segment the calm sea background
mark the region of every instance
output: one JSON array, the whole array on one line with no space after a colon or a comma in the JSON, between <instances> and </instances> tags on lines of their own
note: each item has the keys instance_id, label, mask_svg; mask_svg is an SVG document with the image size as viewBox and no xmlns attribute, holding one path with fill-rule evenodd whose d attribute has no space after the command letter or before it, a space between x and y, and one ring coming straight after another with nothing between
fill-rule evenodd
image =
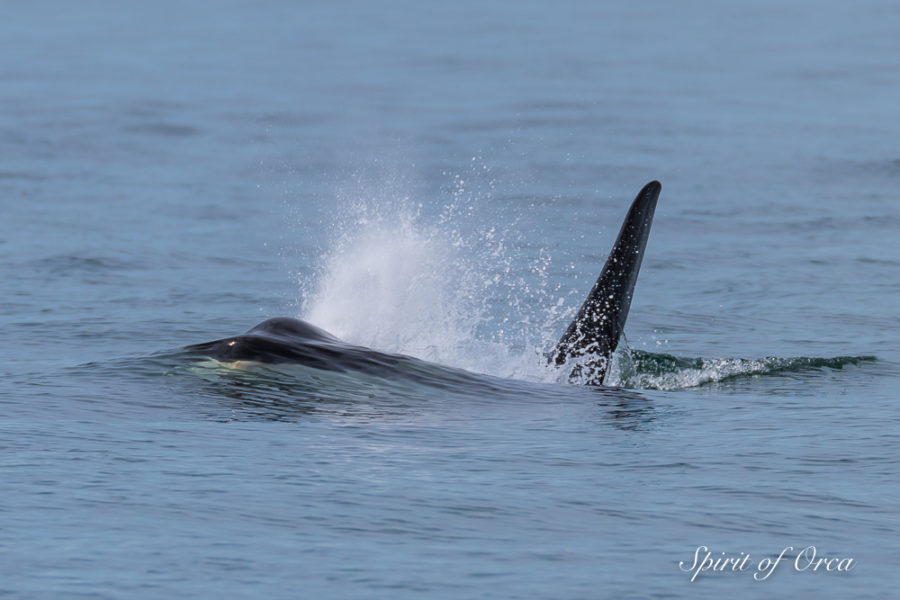
<instances>
[{"instance_id":1,"label":"calm sea background","mask_svg":"<svg viewBox=\"0 0 900 600\"><path fill-rule=\"evenodd\" d=\"M900 479L898 302L900 279L900 6L894 2L287 2L53 2L3 3L0 17L0 596L12 598L624 598L889 597L900 583ZM592 286L634 194L653 178L664 186L613 383L628 390L595 390L567 385L541 361ZM481 374L472 381L433 386L304 369L231 368L179 358L179 347L239 333L269 316L302 316L349 341ZM702 544L719 556L752 555L749 571L698 577L679 570ZM826 556L855 558L850 573L796 572L792 556L810 544ZM752 580L757 562L794 547L767 582Z\"/></svg>"}]
</instances>

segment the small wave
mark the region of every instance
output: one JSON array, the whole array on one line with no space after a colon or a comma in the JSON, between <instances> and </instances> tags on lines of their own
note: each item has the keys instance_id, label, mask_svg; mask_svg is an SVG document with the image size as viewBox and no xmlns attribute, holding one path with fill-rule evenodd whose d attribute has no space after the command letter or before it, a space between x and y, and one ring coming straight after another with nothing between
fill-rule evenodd
<instances>
[{"instance_id":1,"label":"small wave","mask_svg":"<svg viewBox=\"0 0 900 600\"><path fill-rule=\"evenodd\" d=\"M688 388L738 378L778 375L788 373L797 373L825 369L838 369L876 360L875 356L841 356L829 358L803 357L767 357L756 359L732 358L687 358L661 353L652 353L631 348L617 355L615 373L616 385L623 387L641 389L674 390Z\"/></svg>"}]
</instances>

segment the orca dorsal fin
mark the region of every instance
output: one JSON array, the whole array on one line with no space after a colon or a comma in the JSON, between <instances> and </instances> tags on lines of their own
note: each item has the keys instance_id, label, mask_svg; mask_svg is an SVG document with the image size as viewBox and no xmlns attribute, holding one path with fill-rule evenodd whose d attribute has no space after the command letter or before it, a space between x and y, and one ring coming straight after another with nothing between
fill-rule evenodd
<instances>
[{"instance_id":1,"label":"orca dorsal fin","mask_svg":"<svg viewBox=\"0 0 900 600\"><path fill-rule=\"evenodd\" d=\"M550 362L560 366L571 360L576 360L570 378L589 385L601 385L606 375L611 358L617 346L627 318L661 187L659 181L653 181L644 186L631 205L614 246L596 282L575 318L561 338L550 357Z\"/></svg>"}]
</instances>

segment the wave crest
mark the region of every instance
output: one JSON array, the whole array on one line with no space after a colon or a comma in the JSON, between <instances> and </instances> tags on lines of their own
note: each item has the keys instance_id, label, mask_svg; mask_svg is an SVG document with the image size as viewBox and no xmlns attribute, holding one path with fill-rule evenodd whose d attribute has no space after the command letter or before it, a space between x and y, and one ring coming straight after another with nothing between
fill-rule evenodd
<instances>
[{"instance_id":1,"label":"wave crest","mask_svg":"<svg viewBox=\"0 0 900 600\"><path fill-rule=\"evenodd\" d=\"M613 376L615 385L628 388L666 390L674 390L700 386L737 378L778 375L788 373L797 373L825 369L842 369L846 366L875 361L875 356L841 356L829 358L805 357L767 357L755 359L735 358L687 358L661 353L653 353L632 349L618 353Z\"/></svg>"}]
</instances>

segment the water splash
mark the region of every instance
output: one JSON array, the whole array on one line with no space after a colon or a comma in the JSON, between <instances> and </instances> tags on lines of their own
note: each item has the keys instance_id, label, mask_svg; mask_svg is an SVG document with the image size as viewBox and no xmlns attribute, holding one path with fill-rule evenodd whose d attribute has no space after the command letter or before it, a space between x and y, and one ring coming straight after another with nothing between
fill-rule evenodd
<instances>
[{"instance_id":1,"label":"water splash","mask_svg":"<svg viewBox=\"0 0 900 600\"><path fill-rule=\"evenodd\" d=\"M374 199L345 203L339 212L330 249L322 258L321 266L304 296L301 316L348 342L386 351L407 354L433 362L495 376L543 381L554 380L559 374L546 366L543 353L547 346L544 332L559 329L546 322L559 319L558 302L549 302L545 271L550 258L541 250L533 257L521 257L521 245L508 242L517 234L480 224L471 200L456 193L454 201L428 222L419 206L404 198L397 200ZM555 306L539 324L534 321L535 306Z\"/></svg>"}]
</instances>

